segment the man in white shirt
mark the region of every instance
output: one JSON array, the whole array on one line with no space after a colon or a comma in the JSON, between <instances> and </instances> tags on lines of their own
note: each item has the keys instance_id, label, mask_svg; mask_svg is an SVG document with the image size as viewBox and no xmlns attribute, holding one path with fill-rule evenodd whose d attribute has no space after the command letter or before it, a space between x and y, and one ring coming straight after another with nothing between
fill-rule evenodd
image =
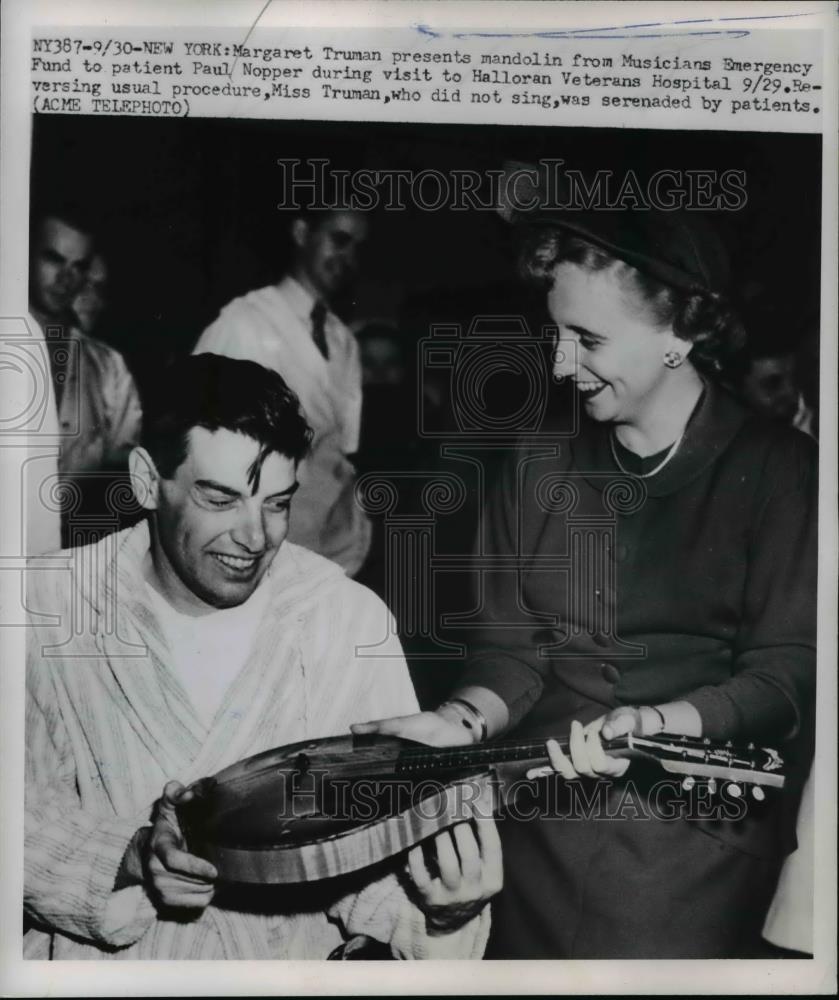
<instances>
[{"instance_id":1,"label":"man in white shirt","mask_svg":"<svg viewBox=\"0 0 839 1000\"><path fill-rule=\"evenodd\" d=\"M362 566L370 544L370 523L354 498L355 470L348 457L358 449L361 405L361 371L358 347L352 334L330 308L358 271L359 251L369 231L363 212L338 210L306 213L295 218L290 229L295 252L290 272L277 283L251 292L229 303L200 337L194 350L253 360L280 373L298 396L314 433L311 453L300 472L300 498L292 511L288 538L338 563L352 577Z\"/></svg>"},{"instance_id":2,"label":"man in white shirt","mask_svg":"<svg viewBox=\"0 0 839 1000\"><path fill-rule=\"evenodd\" d=\"M120 352L82 330L72 308L75 296L82 289L95 247L89 223L65 205L43 208L32 229L29 286L30 312L44 333L50 364L50 411L57 415L60 449L57 466L68 496L82 508L89 528L93 528L92 514L104 519L96 528L109 531L117 511L108 504L107 489L125 472L128 453L139 439L142 414L138 390Z\"/></svg>"},{"instance_id":3,"label":"man in white shirt","mask_svg":"<svg viewBox=\"0 0 839 1000\"><path fill-rule=\"evenodd\" d=\"M27 603L32 616L27 664L25 906L31 925L25 936L25 957L161 959L324 958L350 938L370 937L399 958L480 958L488 932L487 900L501 885L500 847L491 817L460 825L435 837L436 863L429 869L416 847L400 880L396 863L361 886L339 889L319 905L294 907L284 886L255 906L220 883L211 863L189 853L177 820L177 805L191 799L193 781L274 746L346 732L360 715L414 713L416 701L398 641L368 659L358 651L390 634L388 611L374 594L347 578L336 565L286 540L291 500L297 489L296 470L311 437L295 397L277 374L252 363L205 354L182 360L163 380L131 462L134 489L148 521L75 551L63 568L30 570Z\"/></svg>"}]
</instances>

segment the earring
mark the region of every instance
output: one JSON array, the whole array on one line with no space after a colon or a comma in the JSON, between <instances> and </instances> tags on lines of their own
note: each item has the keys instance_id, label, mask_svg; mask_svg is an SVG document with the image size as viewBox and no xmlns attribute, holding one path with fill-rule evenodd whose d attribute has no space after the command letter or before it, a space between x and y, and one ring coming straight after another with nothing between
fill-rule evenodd
<instances>
[{"instance_id":1,"label":"earring","mask_svg":"<svg viewBox=\"0 0 839 1000\"><path fill-rule=\"evenodd\" d=\"M678 368L683 362L683 358L682 354L676 351L667 351L663 357L663 362L666 367L673 369Z\"/></svg>"}]
</instances>

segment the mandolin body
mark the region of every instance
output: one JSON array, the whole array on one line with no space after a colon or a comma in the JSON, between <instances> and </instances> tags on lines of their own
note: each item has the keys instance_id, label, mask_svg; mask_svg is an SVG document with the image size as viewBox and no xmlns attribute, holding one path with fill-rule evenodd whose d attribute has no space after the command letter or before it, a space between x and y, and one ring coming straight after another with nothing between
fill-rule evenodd
<instances>
[{"instance_id":1,"label":"mandolin body","mask_svg":"<svg viewBox=\"0 0 839 1000\"><path fill-rule=\"evenodd\" d=\"M223 881L266 884L309 882L360 870L395 855L447 827L477 815L492 815L494 804L491 768L472 765L461 770L450 768L443 777L421 765L422 745L396 738L339 736L288 745L245 759L195 784L193 800L179 807L179 820L191 852L213 863ZM405 760L405 751L413 752L413 757Z\"/></svg>"}]
</instances>

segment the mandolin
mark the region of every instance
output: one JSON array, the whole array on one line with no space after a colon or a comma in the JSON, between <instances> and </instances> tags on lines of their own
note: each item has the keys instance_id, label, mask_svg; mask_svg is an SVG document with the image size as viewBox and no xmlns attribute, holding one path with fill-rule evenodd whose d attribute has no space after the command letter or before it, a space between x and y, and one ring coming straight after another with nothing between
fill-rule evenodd
<instances>
[{"instance_id":1,"label":"mandolin","mask_svg":"<svg viewBox=\"0 0 839 1000\"><path fill-rule=\"evenodd\" d=\"M530 769L549 763L545 740L491 742L465 747L436 748L390 736L336 736L301 742L254 755L193 784L194 798L178 808L179 818L190 852L213 862L223 881L266 884L309 882L357 871L397 854L445 828L478 815L491 815L506 799L499 786L522 780ZM653 737L624 736L602 743L608 754L653 762L688 789L702 781L712 793L721 784L738 798L749 785L756 800L765 798L764 788L783 788L783 761L775 749L734 745L663 734ZM567 740L557 741L567 749Z\"/></svg>"}]
</instances>

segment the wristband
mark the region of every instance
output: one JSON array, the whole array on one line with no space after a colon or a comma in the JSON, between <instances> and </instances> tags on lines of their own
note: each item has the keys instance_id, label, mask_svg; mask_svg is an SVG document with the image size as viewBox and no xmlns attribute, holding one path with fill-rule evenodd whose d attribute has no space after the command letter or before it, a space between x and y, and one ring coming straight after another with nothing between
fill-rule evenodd
<instances>
[{"instance_id":1,"label":"wristband","mask_svg":"<svg viewBox=\"0 0 839 1000\"><path fill-rule=\"evenodd\" d=\"M664 715L661 711L657 706L649 706L653 711L657 713L662 724L662 731L667 731L667 723Z\"/></svg>"},{"instance_id":2,"label":"wristband","mask_svg":"<svg viewBox=\"0 0 839 1000\"><path fill-rule=\"evenodd\" d=\"M654 712L658 717L662 727L657 731L658 733L667 731L667 724L664 715L658 707L651 705L645 705L641 711L642 723L642 728L646 728L643 725L643 710L648 710ZM647 733L644 735L657 735L657 733Z\"/></svg>"}]
</instances>

